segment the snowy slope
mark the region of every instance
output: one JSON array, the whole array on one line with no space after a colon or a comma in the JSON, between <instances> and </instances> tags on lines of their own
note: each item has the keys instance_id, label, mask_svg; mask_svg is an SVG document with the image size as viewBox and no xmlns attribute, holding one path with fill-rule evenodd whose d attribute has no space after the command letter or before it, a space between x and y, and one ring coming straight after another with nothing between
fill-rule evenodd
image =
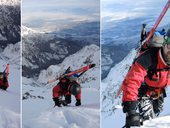
<instances>
[{"instance_id":1,"label":"snowy slope","mask_svg":"<svg viewBox=\"0 0 170 128\"><path fill-rule=\"evenodd\" d=\"M74 106L75 102L75 98L73 96L72 98L72 102L71 107L65 107L59 108L57 107L53 108L54 104L52 100L52 88L48 88L46 87L42 88L38 87L34 87L27 85L23 85L23 92L25 92L29 90L29 93L34 96L36 96L34 98L30 98L26 100L23 100L23 128L40 128L45 127L52 128L56 127L67 128L80 128L78 127L84 128L91 127L98 128L100 124L100 120L99 115L100 117L99 100L99 91L95 89L91 89L87 88L86 89L82 89L82 104L84 104L80 107L76 107ZM40 96L45 98L44 99L38 98L36 97ZM26 81L26 78L24 78L24 81Z\"/></svg>"},{"instance_id":2,"label":"snowy slope","mask_svg":"<svg viewBox=\"0 0 170 128\"><path fill-rule=\"evenodd\" d=\"M3 71L5 68L7 63L11 64L10 65L9 78L9 85L10 85L7 91L0 90L0 127L3 128L19 128L20 126L20 69L19 63L20 64L19 43L16 44L7 46L3 53L1 53L0 58L0 71Z\"/></svg>"},{"instance_id":3,"label":"snowy slope","mask_svg":"<svg viewBox=\"0 0 170 128\"><path fill-rule=\"evenodd\" d=\"M24 97L23 104L23 128L40 128L45 127L52 128L56 127L67 128L85 128L90 127L96 128L100 127L100 88L99 90L100 84L100 77L99 62L100 54L99 47L95 45L91 45L85 47L81 50L76 53L65 58L61 64L55 65L51 65L48 69L41 71L38 81L28 78L23 77L23 99ZM77 69L85 65L90 62L96 64L96 67L88 71L78 80L82 87L82 106L78 107L75 107L75 103L76 101L74 96L72 96L72 101L71 106L59 108L57 107L53 108L54 104L52 97L52 88L56 85L58 81L48 85L43 84L50 79L54 78L63 72L69 65L73 69Z\"/></svg>"},{"instance_id":4,"label":"snowy slope","mask_svg":"<svg viewBox=\"0 0 170 128\"><path fill-rule=\"evenodd\" d=\"M133 61L133 57L134 58L136 54L136 50L134 49L132 49L130 53L119 63L114 66L110 71L106 79L103 80L101 84L101 95L102 109L101 107L102 115L102 128L110 128L115 127L119 128L124 126L125 122L125 115L122 111L121 103L121 99L122 95L121 95L116 99L114 98L119 88L122 83L127 72ZM164 109L164 110L160 115L158 118L148 121L144 122L144 126L140 127L143 128L147 128L151 127L158 128L167 128L169 127L170 119L169 121L170 115L169 105L170 101L170 90L168 90L167 93L167 98L165 98ZM166 120L163 119L168 119Z\"/></svg>"}]
</instances>

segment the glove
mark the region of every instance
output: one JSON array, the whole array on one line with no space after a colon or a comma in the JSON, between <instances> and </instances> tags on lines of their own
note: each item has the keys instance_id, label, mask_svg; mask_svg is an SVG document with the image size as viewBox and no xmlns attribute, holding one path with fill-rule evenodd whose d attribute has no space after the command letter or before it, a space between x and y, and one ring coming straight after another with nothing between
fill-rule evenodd
<instances>
[{"instance_id":1,"label":"glove","mask_svg":"<svg viewBox=\"0 0 170 128\"><path fill-rule=\"evenodd\" d=\"M54 103L55 101L55 106L61 107L61 103L58 98L53 98Z\"/></svg>"},{"instance_id":2,"label":"glove","mask_svg":"<svg viewBox=\"0 0 170 128\"><path fill-rule=\"evenodd\" d=\"M123 108L123 112L126 113L132 110L136 110L137 108L137 106L138 102L136 101L127 101L122 103Z\"/></svg>"},{"instance_id":3,"label":"glove","mask_svg":"<svg viewBox=\"0 0 170 128\"><path fill-rule=\"evenodd\" d=\"M82 105L81 104L81 100L79 99L77 99L77 101L75 105L78 106Z\"/></svg>"},{"instance_id":4,"label":"glove","mask_svg":"<svg viewBox=\"0 0 170 128\"><path fill-rule=\"evenodd\" d=\"M122 106L123 104L123 112L126 113L126 126L125 124L126 127L135 126L140 126L141 124L140 116L139 113L136 112L137 107L137 103L139 102L136 101L126 101L128 102L123 102Z\"/></svg>"},{"instance_id":5,"label":"glove","mask_svg":"<svg viewBox=\"0 0 170 128\"><path fill-rule=\"evenodd\" d=\"M132 110L132 111L127 112L126 121L126 127L135 126L141 126L141 122L139 113L136 113L136 110Z\"/></svg>"},{"instance_id":6,"label":"glove","mask_svg":"<svg viewBox=\"0 0 170 128\"><path fill-rule=\"evenodd\" d=\"M96 64L91 64L90 68L92 68L96 66Z\"/></svg>"}]
</instances>

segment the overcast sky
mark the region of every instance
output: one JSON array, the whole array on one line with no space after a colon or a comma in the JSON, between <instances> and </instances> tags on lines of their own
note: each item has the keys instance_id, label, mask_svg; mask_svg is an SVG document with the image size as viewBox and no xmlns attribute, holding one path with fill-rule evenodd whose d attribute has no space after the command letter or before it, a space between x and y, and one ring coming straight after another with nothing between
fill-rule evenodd
<instances>
[{"instance_id":1,"label":"overcast sky","mask_svg":"<svg viewBox=\"0 0 170 128\"><path fill-rule=\"evenodd\" d=\"M60 29L61 28L67 27L71 24L76 23L87 21L99 21L100 11L100 4L99 0L23 0L22 3L22 19L23 25L25 25L32 28L46 30Z\"/></svg>"}]
</instances>

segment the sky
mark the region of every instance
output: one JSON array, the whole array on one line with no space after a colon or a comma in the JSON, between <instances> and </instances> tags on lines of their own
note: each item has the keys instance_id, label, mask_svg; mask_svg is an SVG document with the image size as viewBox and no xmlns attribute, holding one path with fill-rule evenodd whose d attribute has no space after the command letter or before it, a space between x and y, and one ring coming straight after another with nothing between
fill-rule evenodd
<instances>
[{"instance_id":1,"label":"sky","mask_svg":"<svg viewBox=\"0 0 170 128\"><path fill-rule=\"evenodd\" d=\"M52 31L56 31L61 29L66 28L77 23L89 21L99 21L100 17L100 4L99 0L23 0L22 3L22 24L28 27L33 28L37 30Z\"/></svg>"},{"instance_id":2,"label":"sky","mask_svg":"<svg viewBox=\"0 0 170 128\"><path fill-rule=\"evenodd\" d=\"M109 22L113 21L122 20L128 18L132 18L143 17L148 16L148 18L153 17L155 17L155 19L159 16L163 8L167 2L167 0L139 0L141 1L133 0L101 0L101 12L102 22ZM162 23L166 24L169 23L170 19L170 9L164 18L162 22Z\"/></svg>"}]
</instances>

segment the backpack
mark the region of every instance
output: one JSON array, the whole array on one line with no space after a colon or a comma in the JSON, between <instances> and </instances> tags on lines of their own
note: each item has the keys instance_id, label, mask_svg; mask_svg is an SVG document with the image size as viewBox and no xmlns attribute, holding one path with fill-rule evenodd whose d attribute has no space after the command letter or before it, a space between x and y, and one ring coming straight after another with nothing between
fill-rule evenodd
<instances>
[{"instance_id":1,"label":"backpack","mask_svg":"<svg viewBox=\"0 0 170 128\"><path fill-rule=\"evenodd\" d=\"M159 33L161 32L155 32L148 43L146 48L144 48L144 44L142 44L140 49L139 53L142 53L149 49L154 48L161 48L163 45L164 40L164 36Z\"/></svg>"}]
</instances>

